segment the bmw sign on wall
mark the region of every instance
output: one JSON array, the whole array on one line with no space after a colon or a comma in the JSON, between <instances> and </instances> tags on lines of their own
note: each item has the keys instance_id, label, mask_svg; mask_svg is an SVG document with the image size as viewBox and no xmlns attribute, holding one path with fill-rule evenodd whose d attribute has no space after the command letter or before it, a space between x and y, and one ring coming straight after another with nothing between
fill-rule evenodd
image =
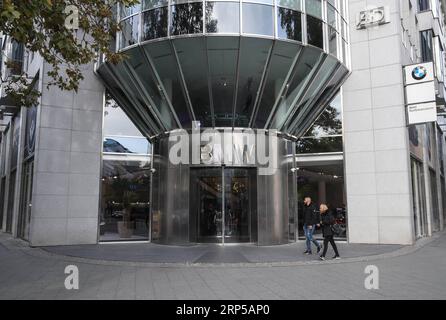
<instances>
[{"instance_id":1,"label":"bmw sign on wall","mask_svg":"<svg viewBox=\"0 0 446 320\"><path fill-rule=\"evenodd\" d=\"M427 73L427 71L425 67L423 66L416 66L414 69L413 67L412 76L416 81L422 80L426 77Z\"/></svg>"},{"instance_id":2,"label":"bmw sign on wall","mask_svg":"<svg viewBox=\"0 0 446 320\"><path fill-rule=\"evenodd\" d=\"M432 62L406 66L404 67L405 83L405 93L407 116L407 125L431 122L435 122L437 117L436 104L436 98L434 76L434 67Z\"/></svg>"}]
</instances>

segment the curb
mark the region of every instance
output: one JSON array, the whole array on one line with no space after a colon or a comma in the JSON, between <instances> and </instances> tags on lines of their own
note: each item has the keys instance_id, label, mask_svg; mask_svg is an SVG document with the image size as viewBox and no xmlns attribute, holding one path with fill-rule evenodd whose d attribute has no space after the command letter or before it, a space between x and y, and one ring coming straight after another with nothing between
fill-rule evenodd
<instances>
[{"instance_id":1,"label":"curb","mask_svg":"<svg viewBox=\"0 0 446 320\"><path fill-rule=\"evenodd\" d=\"M40 248L31 248L27 242L20 239L15 239L8 235L0 234L0 245L9 250L19 250L27 255L39 258L51 258L60 261L74 262L95 265L138 267L142 267L151 268L155 267L160 268L206 268L210 267L217 268L260 268L283 267L338 264L365 262L394 258L414 253L420 249L439 239L445 232L439 232L428 238L419 239L414 245L404 247L391 252L381 254L359 257L347 258L339 260L330 260L322 261L318 260L310 261L269 262L227 263L189 263L184 262L166 263L139 262L108 260L104 260L78 257L52 253Z\"/></svg>"}]
</instances>

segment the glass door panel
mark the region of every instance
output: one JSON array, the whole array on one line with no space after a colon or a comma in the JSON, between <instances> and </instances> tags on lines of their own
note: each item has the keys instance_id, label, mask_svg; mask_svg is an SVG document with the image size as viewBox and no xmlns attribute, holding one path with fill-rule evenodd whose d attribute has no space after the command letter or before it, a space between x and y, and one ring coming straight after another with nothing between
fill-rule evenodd
<instances>
[{"instance_id":1,"label":"glass door panel","mask_svg":"<svg viewBox=\"0 0 446 320\"><path fill-rule=\"evenodd\" d=\"M224 200L225 206L225 215L224 224L225 242L229 243L250 242L251 240L251 220L254 215L256 204L254 188L255 191L256 173L255 169L247 168L236 169L234 168L225 169L225 196Z\"/></svg>"}]
</instances>

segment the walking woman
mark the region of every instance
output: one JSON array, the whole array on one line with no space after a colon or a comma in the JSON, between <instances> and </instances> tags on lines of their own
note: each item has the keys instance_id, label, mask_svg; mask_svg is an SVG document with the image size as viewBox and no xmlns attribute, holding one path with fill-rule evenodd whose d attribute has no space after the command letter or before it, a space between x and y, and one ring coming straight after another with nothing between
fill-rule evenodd
<instances>
[{"instance_id":1,"label":"walking woman","mask_svg":"<svg viewBox=\"0 0 446 320\"><path fill-rule=\"evenodd\" d=\"M332 213L328 209L327 204L321 204L320 207L321 221L322 231L324 239L323 248L323 252L319 259L325 260L325 256L327 252L328 247L328 243L330 243L335 253L334 259L340 259L339 253L336 244L334 240L334 233L332 228L335 223L335 218Z\"/></svg>"}]
</instances>

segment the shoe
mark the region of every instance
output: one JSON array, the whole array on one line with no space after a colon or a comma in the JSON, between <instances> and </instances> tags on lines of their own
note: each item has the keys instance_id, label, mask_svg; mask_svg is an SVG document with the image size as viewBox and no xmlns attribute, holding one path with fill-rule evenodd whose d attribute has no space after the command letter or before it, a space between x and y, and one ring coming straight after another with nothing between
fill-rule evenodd
<instances>
[{"instance_id":1,"label":"shoe","mask_svg":"<svg viewBox=\"0 0 446 320\"><path fill-rule=\"evenodd\" d=\"M339 257L341 256L334 256L333 259L338 260L342 259Z\"/></svg>"},{"instance_id":2,"label":"shoe","mask_svg":"<svg viewBox=\"0 0 446 320\"><path fill-rule=\"evenodd\" d=\"M306 251L305 253L306 255L310 255L313 253L310 251Z\"/></svg>"},{"instance_id":3,"label":"shoe","mask_svg":"<svg viewBox=\"0 0 446 320\"><path fill-rule=\"evenodd\" d=\"M318 257L321 259L319 260L325 261L325 257L323 256Z\"/></svg>"},{"instance_id":4,"label":"shoe","mask_svg":"<svg viewBox=\"0 0 446 320\"><path fill-rule=\"evenodd\" d=\"M319 253L321 251L322 247L323 246L319 246L317 249L317 253Z\"/></svg>"},{"instance_id":5,"label":"shoe","mask_svg":"<svg viewBox=\"0 0 446 320\"><path fill-rule=\"evenodd\" d=\"M309 252L307 249L306 252L305 250L303 254L308 254Z\"/></svg>"}]
</instances>

